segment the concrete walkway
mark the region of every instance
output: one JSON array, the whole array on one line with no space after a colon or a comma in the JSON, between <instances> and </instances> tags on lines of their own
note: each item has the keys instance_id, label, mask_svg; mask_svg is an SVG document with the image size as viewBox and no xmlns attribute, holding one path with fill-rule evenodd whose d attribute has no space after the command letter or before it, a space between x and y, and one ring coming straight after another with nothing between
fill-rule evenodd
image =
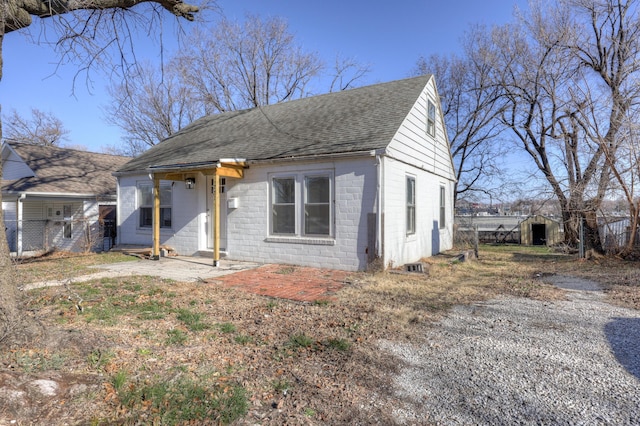
<instances>
[{"instance_id":1,"label":"concrete walkway","mask_svg":"<svg viewBox=\"0 0 640 426\"><path fill-rule=\"evenodd\" d=\"M46 281L27 284L22 287L23 291L41 287L58 286L73 282L83 282L96 279L140 275L156 276L181 282L190 282L201 281L259 267L261 264L256 263L221 260L219 267L214 267L212 259L201 257L174 256L161 258L157 261L151 260L141 260L92 266L102 271L63 280Z\"/></svg>"}]
</instances>

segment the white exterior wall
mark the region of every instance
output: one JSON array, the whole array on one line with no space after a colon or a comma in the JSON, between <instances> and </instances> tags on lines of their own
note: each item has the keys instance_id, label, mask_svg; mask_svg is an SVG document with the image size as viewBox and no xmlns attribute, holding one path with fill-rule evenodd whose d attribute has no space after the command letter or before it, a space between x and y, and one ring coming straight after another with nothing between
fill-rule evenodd
<instances>
[{"instance_id":1,"label":"white exterior wall","mask_svg":"<svg viewBox=\"0 0 640 426\"><path fill-rule=\"evenodd\" d=\"M172 184L172 228L160 228L160 244L172 247L181 255L195 255L200 249L199 223L204 220L205 190L206 181L201 174L196 180L196 189L187 190L183 182L177 181L161 181L161 184L168 183ZM121 176L118 180L118 204L117 208L118 230L118 243L128 245L139 245L151 247L153 242L152 228L140 228L139 223L139 214L137 208L137 183L152 183L147 174L137 176Z\"/></svg>"},{"instance_id":2,"label":"white exterior wall","mask_svg":"<svg viewBox=\"0 0 640 426\"><path fill-rule=\"evenodd\" d=\"M226 254L228 259L268 263L280 263L347 270L362 270L366 268L367 256L367 214L375 211L376 195L376 173L375 156L356 159L340 160L328 162L286 163L278 165L252 165L246 170L243 179L226 179L226 200L236 198L239 207L227 210L227 241ZM279 237L269 236L270 207L269 202L269 177L274 173L304 173L314 171L330 171L333 176L334 213L333 236L329 238ZM172 218L172 230L161 228L161 244L169 245L183 255L192 255L206 249L206 191L208 187L205 176L197 175L195 190L186 190L181 182L175 182L173 191ZM118 218L120 227L118 232L119 244L152 245L152 230L138 228L138 215L136 203L136 184L140 181L149 181L147 176L120 176L119 183Z\"/></svg>"},{"instance_id":3,"label":"white exterior wall","mask_svg":"<svg viewBox=\"0 0 640 426\"><path fill-rule=\"evenodd\" d=\"M453 245L453 221L452 196L453 186L452 182L425 171L390 158L384 158L384 193L383 197L384 219L384 267L396 267L404 264L417 262L422 258L431 256L443 251L451 249ZM407 235L406 212L406 181L408 176L414 177L416 186L416 228L414 234ZM440 228L440 186L445 186L446 202L446 222L444 228Z\"/></svg>"},{"instance_id":4,"label":"white exterior wall","mask_svg":"<svg viewBox=\"0 0 640 426\"><path fill-rule=\"evenodd\" d=\"M434 78L432 77L389 145L387 149L387 154L392 157L423 170L427 171L451 181L456 180L447 136ZM435 138L427 133L427 103L429 99L436 107Z\"/></svg>"},{"instance_id":5,"label":"white exterior wall","mask_svg":"<svg viewBox=\"0 0 640 426\"><path fill-rule=\"evenodd\" d=\"M3 201L2 204L2 208L4 224L7 239L10 251L15 251L16 238L17 232L17 224L16 220L17 216L16 207L16 201L9 202Z\"/></svg>"},{"instance_id":6,"label":"white exterior wall","mask_svg":"<svg viewBox=\"0 0 640 426\"><path fill-rule=\"evenodd\" d=\"M365 270L367 261L367 214L375 211L376 195L376 174L375 157L360 158L330 162L302 163L274 166L251 166L245 173L244 179L236 181L227 194L227 198L238 198L240 207L228 211L228 257L232 259L262 262L288 263L307 266L347 270ZM269 176L273 173L287 173L308 172L332 170L334 179L334 238L276 237L269 237Z\"/></svg>"},{"instance_id":7,"label":"white exterior wall","mask_svg":"<svg viewBox=\"0 0 640 426\"><path fill-rule=\"evenodd\" d=\"M383 166L384 196L383 194L384 228L383 258L385 266L396 266L415 262L453 247L453 187L455 175L438 95L433 77L427 85L387 148ZM406 236L406 179L409 174L416 178L416 234ZM435 123L435 137L427 134L427 109L428 99L436 106ZM446 224L444 228L440 230L440 185L445 187Z\"/></svg>"},{"instance_id":8,"label":"white exterior wall","mask_svg":"<svg viewBox=\"0 0 640 426\"><path fill-rule=\"evenodd\" d=\"M21 157L20 157L7 145L5 149L3 149L3 161L2 180L16 180L21 178L34 176L33 171L29 168Z\"/></svg>"}]
</instances>

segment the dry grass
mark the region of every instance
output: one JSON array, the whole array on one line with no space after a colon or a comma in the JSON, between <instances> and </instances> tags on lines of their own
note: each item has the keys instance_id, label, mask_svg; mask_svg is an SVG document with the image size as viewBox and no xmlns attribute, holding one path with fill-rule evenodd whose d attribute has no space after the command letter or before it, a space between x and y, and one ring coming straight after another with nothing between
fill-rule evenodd
<instances>
[{"instance_id":1,"label":"dry grass","mask_svg":"<svg viewBox=\"0 0 640 426\"><path fill-rule=\"evenodd\" d=\"M63 287L34 290L28 293L28 307L50 331L52 341L32 347L0 352L0 388L9 381L20 391L32 377L56 377L66 392L46 402L34 399L24 408L0 398L0 418L13 418L23 423L120 424L152 423L157 424L285 424L390 423L389 413L401 403L392 392L391 379L398 360L379 352L378 339L420 343L423 327L432 326L452 306L507 295L545 299L564 298L564 293L537 278L544 273L577 273L602 282L613 299L638 307L638 270L636 264L614 260L580 261L542 249L484 246L479 261L460 263L445 255L427 259L428 274L354 273L333 302L305 303L267 298L212 284L170 282L147 277L108 279ZM48 269L65 275L65 268L84 270L105 259L93 260L83 257L62 266L50 263L19 265L20 273L39 277ZM177 394L201 395L203 389L216 390L175 407ZM205 417L194 420L176 419L175 412L197 412L202 409ZM231 396L226 402L234 411L198 402ZM153 404L152 390L161 394ZM287 277L295 278L293 270Z\"/></svg>"}]
</instances>

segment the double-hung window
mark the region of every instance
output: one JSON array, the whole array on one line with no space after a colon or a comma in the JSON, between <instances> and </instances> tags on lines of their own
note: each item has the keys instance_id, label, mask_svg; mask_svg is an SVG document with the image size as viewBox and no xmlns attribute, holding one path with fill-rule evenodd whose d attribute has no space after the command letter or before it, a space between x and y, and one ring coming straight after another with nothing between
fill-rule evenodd
<instances>
[{"instance_id":1,"label":"double-hung window","mask_svg":"<svg viewBox=\"0 0 640 426\"><path fill-rule=\"evenodd\" d=\"M332 206L332 174L328 172L310 172L308 173L296 173L291 175L273 176L271 180L271 200L270 204L271 220L271 234L276 236L327 237L332 235L332 223L333 219Z\"/></svg>"},{"instance_id":2,"label":"double-hung window","mask_svg":"<svg viewBox=\"0 0 640 426\"><path fill-rule=\"evenodd\" d=\"M139 228L151 228L153 219L153 183L139 183L137 193L138 197L139 219ZM172 204L172 188L170 183L160 183L160 228L171 228Z\"/></svg>"},{"instance_id":3,"label":"double-hung window","mask_svg":"<svg viewBox=\"0 0 640 426\"><path fill-rule=\"evenodd\" d=\"M440 186L440 193L439 214L440 212L439 228L441 229L445 228L446 224L446 197L445 186Z\"/></svg>"},{"instance_id":4,"label":"double-hung window","mask_svg":"<svg viewBox=\"0 0 640 426\"><path fill-rule=\"evenodd\" d=\"M436 109L435 104L431 100L427 100L427 127L426 129L429 136L435 137L435 129Z\"/></svg>"},{"instance_id":5,"label":"double-hung window","mask_svg":"<svg viewBox=\"0 0 640 426\"><path fill-rule=\"evenodd\" d=\"M304 188L305 200L304 211L305 235L330 235L330 222L331 218L330 209L330 180L328 176L310 176L305 178L305 184Z\"/></svg>"},{"instance_id":6,"label":"double-hung window","mask_svg":"<svg viewBox=\"0 0 640 426\"><path fill-rule=\"evenodd\" d=\"M406 234L411 235L415 234L416 230L416 184L415 177L407 176L406 181Z\"/></svg>"},{"instance_id":7,"label":"double-hung window","mask_svg":"<svg viewBox=\"0 0 640 426\"><path fill-rule=\"evenodd\" d=\"M295 212L295 177L272 178L272 223L272 234L295 234L296 227Z\"/></svg>"}]
</instances>

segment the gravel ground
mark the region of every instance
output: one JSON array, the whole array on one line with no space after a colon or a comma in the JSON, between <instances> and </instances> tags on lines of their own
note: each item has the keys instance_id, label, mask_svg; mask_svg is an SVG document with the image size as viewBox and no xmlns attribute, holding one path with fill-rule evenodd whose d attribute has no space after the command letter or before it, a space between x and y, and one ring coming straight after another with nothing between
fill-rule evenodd
<instances>
[{"instance_id":1,"label":"gravel ground","mask_svg":"<svg viewBox=\"0 0 640 426\"><path fill-rule=\"evenodd\" d=\"M605 302L604 296L593 282L584 282L566 277L556 277L558 286L569 289L566 301L545 302L521 298L502 298L469 306L458 306L451 311L446 318L426 331L425 343L418 345L400 345L383 341L382 348L393 353L404 363L395 384L397 396L409 402L395 411L398 424L475 425L640 425L640 312L613 306Z\"/></svg>"}]
</instances>

